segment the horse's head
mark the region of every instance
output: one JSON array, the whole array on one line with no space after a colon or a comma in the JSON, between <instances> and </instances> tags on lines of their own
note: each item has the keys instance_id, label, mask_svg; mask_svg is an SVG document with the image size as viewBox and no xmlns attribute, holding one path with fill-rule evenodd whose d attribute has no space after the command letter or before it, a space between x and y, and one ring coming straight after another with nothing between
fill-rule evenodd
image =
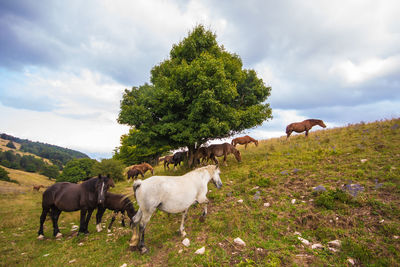
<instances>
[{"instance_id":1,"label":"horse's head","mask_svg":"<svg viewBox=\"0 0 400 267\"><path fill-rule=\"evenodd\" d=\"M99 174L98 176L98 180L96 184L97 199L97 203L101 205L103 205L105 200L105 197L107 192L110 187L114 187L115 185L112 178L111 178L109 174L107 176L103 176Z\"/></svg>"},{"instance_id":2,"label":"horse's head","mask_svg":"<svg viewBox=\"0 0 400 267\"><path fill-rule=\"evenodd\" d=\"M255 140L254 142L257 148L258 144L258 140Z\"/></svg>"},{"instance_id":3,"label":"horse's head","mask_svg":"<svg viewBox=\"0 0 400 267\"><path fill-rule=\"evenodd\" d=\"M222 182L220 178L220 171L219 167L215 165L215 170L214 168L212 172L211 173L211 179L215 186L219 189L222 187Z\"/></svg>"},{"instance_id":4,"label":"horse's head","mask_svg":"<svg viewBox=\"0 0 400 267\"><path fill-rule=\"evenodd\" d=\"M322 120L320 120L319 125L320 126L324 128L326 128L327 127Z\"/></svg>"},{"instance_id":5,"label":"horse's head","mask_svg":"<svg viewBox=\"0 0 400 267\"><path fill-rule=\"evenodd\" d=\"M235 157L238 162L241 162L241 155L240 151L234 148L233 149L233 153Z\"/></svg>"}]
</instances>

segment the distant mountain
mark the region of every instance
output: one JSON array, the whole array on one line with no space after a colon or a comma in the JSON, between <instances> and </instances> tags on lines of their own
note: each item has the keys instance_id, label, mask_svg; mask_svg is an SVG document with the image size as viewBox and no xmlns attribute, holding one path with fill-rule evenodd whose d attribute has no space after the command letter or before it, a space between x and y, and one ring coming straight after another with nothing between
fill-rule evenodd
<instances>
[{"instance_id":1,"label":"distant mountain","mask_svg":"<svg viewBox=\"0 0 400 267\"><path fill-rule=\"evenodd\" d=\"M27 139L21 139L4 133L0 134L0 138L12 141L20 144L21 146L19 150L24 152L28 152L43 158L48 159L55 164L59 166L65 165L70 160L78 158L89 158L89 156L81 152L70 149L57 146L45 143L38 142L34 142Z\"/></svg>"}]
</instances>

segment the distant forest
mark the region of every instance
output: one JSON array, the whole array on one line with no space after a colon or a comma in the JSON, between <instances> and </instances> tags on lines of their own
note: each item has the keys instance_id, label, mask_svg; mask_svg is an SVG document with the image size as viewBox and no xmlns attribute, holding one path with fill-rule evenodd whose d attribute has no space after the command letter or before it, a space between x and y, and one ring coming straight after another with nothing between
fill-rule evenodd
<instances>
[{"instance_id":1,"label":"distant forest","mask_svg":"<svg viewBox=\"0 0 400 267\"><path fill-rule=\"evenodd\" d=\"M12 141L21 144L20 151L28 152L43 158L49 159L53 164L57 165L61 169L69 161L73 159L90 158L86 154L70 149L44 143L38 142L34 142L26 139L22 139L9 135L2 133L4 134L0 134L0 138Z\"/></svg>"}]
</instances>

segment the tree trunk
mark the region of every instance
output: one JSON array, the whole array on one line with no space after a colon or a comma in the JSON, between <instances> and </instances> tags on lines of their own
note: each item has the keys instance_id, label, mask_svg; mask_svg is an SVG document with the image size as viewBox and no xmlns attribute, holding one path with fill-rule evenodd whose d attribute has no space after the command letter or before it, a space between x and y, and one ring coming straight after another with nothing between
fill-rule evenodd
<instances>
[{"instance_id":1,"label":"tree trunk","mask_svg":"<svg viewBox=\"0 0 400 267\"><path fill-rule=\"evenodd\" d=\"M188 146L188 166L190 169L193 165L194 167L194 155L196 148L195 144L193 144Z\"/></svg>"}]
</instances>

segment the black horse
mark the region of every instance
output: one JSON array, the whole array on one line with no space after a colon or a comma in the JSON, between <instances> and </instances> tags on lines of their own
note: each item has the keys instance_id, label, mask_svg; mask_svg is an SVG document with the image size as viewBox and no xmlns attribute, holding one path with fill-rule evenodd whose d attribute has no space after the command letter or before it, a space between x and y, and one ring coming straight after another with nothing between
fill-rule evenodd
<instances>
[{"instance_id":1,"label":"black horse","mask_svg":"<svg viewBox=\"0 0 400 267\"><path fill-rule=\"evenodd\" d=\"M185 160L187 158L188 154L187 150L182 152L176 152L173 156L172 161L174 164L174 170L175 168L179 163L179 167L181 163L181 162Z\"/></svg>"},{"instance_id":2,"label":"black horse","mask_svg":"<svg viewBox=\"0 0 400 267\"><path fill-rule=\"evenodd\" d=\"M100 224L104 213L106 209L112 210L114 211L112 219L107 229L111 229L113 223L118 212L121 212L122 218L122 226L126 227L125 226L124 217L125 210L126 211L132 225L132 218L136 213L132 203L129 198L124 195L107 192L104 204L99 206L97 212L96 217L97 231L100 232L101 230L101 226Z\"/></svg>"},{"instance_id":3,"label":"black horse","mask_svg":"<svg viewBox=\"0 0 400 267\"><path fill-rule=\"evenodd\" d=\"M53 235L57 238L61 237L62 235L59 230L58 225L59 214L63 211L69 212L74 211L81 210L80 219L80 225L78 233L81 232L87 234L88 232L88 224L93 210L104 203L106 193L110 186L114 188L114 183L110 175L104 176L99 175L98 177L94 177L80 184L65 182L56 183L45 190L43 194L42 205L42 213L40 217L40 227L38 233L38 239L44 239L43 227L48 211L50 213L53 224Z\"/></svg>"}]
</instances>

